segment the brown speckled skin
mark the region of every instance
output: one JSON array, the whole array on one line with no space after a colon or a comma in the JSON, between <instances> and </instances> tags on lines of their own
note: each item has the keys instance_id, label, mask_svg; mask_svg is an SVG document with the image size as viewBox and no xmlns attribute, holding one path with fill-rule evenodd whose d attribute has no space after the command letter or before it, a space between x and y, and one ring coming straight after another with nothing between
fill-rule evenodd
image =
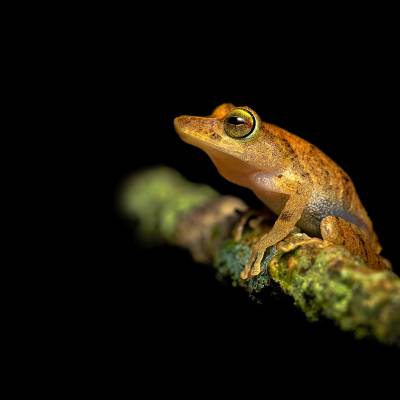
<instances>
[{"instance_id":1,"label":"brown speckled skin","mask_svg":"<svg viewBox=\"0 0 400 400\"><path fill-rule=\"evenodd\" d=\"M350 250L364 257L371 263L376 263L372 258L368 258L365 254L378 254L381 248L371 222L361 202L351 179L337 164L315 146L277 126L262 121L254 111L247 107L241 107L252 114L256 122L254 130L249 137L239 139L228 136L224 129L224 120L235 107L231 104L223 104L215 109L211 116L205 117L182 116L175 119L175 129L183 140L200 148L208 154L223 177L237 184L251 189L278 217L271 231L267 234L255 245L248 264L242 274L243 279L259 274L261 267L261 262L266 248L277 243L289 234L296 224L309 234L339 243L347 245L337 237L345 235L354 238L350 242L357 241L357 246L347 244ZM333 219L323 219L330 216L337 217L349 222L340 225L340 236L337 227L337 218L332 226ZM356 225L357 229L352 229Z\"/></svg>"}]
</instances>

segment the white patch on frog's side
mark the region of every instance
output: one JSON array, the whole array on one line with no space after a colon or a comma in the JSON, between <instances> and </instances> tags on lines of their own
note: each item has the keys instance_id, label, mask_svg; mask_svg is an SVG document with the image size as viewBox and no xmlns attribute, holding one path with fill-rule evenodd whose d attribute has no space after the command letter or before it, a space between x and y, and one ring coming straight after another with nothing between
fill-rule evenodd
<instances>
[{"instance_id":1,"label":"white patch on frog's side","mask_svg":"<svg viewBox=\"0 0 400 400\"><path fill-rule=\"evenodd\" d=\"M250 178L251 183L251 187L254 192L259 199L273 212L277 215L280 214L288 199L288 194L282 193L280 188L276 186L276 178L280 175L278 171L271 170L269 171L265 171L254 173Z\"/></svg>"}]
</instances>

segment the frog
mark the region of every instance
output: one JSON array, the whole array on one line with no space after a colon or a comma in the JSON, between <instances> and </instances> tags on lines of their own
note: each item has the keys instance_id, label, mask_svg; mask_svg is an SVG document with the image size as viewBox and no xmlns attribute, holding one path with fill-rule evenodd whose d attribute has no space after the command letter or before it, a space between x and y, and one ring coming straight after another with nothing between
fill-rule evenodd
<instances>
[{"instance_id":1,"label":"frog","mask_svg":"<svg viewBox=\"0 0 400 400\"><path fill-rule=\"evenodd\" d=\"M372 222L357 193L354 183L346 172L334 161L320 149L306 140L274 124L263 121L255 111L247 106L235 106L229 102L219 105L209 116L198 116L182 115L174 119L175 130L183 141L199 148L207 154L221 175L230 182L251 190L254 194L276 217L274 224L252 247L250 256L240 275L245 280L258 276L264 270L263 261L267 250L286 238L296 227L312 237L321 238L324 242L342 245L352 253L361 257L373 268L380 270L390 268L389 262L380 255L382 247L374 230Z\"/></svg>"}]
</instances>

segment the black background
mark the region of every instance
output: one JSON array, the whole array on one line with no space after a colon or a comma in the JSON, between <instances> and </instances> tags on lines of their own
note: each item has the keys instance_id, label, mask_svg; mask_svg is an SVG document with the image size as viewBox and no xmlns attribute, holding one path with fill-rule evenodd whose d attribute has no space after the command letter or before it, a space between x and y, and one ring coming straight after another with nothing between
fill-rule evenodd
<instances>
[{"instance_id":1,"label":"black background","mask_svg":"<svg viewBox=\"0 0 400 400\"><path fill-rule=\"evenodd\" d=\"M398 359L398 352L369 340L357 341L328 322L310 324L288 299L269 298L263 306L253 303L244 292L216 281L211 268L194 263L185 251L162 246L155 249L147 249L135 243L132 224L121 216L116 206L116 192L126 177L144 167L163 164L175 168L191 181L209 184L223 194L239 195L251 205L258 205L251 193L227 182L220 177L208 157L199 150L180 141L173 128L173 117L183 114L207 115L222 102L251 106L265 120L278 125L308 140L323 150L344 168L352 178L374 224L384 249L383 254L392 260L398 273L395 232L397 225L397 171L398 149L396 145L399 83L394 49L368 36L362 40L358 37L317 41L310 49L308 39L298 39L294 33L286 43L269 40L259 45L216 30L217 43L205 36L184 38L184 31L145 42L125 35L125 29L118 28L110 37L105 35L100 51L99 64L86 71L88 100L96 129L89 129L87 135L93 144L92 150L100 160L101 169L92 173L107 187L111 259L94 274L100 279L99 298L93 299L93 308L102 305L103 327L112 342L110 352L123 359L138 361L142 370L150 374L157 370L169 370L172 360L184 370L204 360L213 372L207 376L216 378L228 365L235 370L235 380L243 374L261 373L256 362L267 363L263 367L289 372L307 370L306 363L318 370L337 364L346 372L357 370L373 375L389 366L389 361Z\"/></svg>"}]
</instances>

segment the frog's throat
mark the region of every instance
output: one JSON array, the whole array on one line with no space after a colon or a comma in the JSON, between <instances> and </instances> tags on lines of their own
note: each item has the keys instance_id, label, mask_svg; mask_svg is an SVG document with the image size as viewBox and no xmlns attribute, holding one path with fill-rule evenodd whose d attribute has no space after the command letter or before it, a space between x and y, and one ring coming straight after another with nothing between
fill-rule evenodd
<instances>
[{"instance_id":1,"label":"frog's throat","mask_svg":"<svg viewBox=\"0 0 400 400\"><path fill-rule=\"evenodd\" d=\"M258 168L245 160L236 156L209 148L205 150L205 151L211 159L220 174L227 180L236 184L250 189L254 189L254 181L252 178L259 170Z\"/></svg>"}]
</instances>

